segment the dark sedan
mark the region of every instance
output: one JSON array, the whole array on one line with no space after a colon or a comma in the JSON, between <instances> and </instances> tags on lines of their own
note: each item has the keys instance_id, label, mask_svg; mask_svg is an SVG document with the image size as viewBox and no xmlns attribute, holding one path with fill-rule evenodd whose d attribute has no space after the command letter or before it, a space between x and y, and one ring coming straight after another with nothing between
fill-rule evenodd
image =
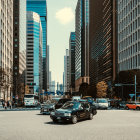
<instances>
[{"instance_id":1,"label":"dark sedan","mask_svg":"<svg viewBox=\"0 0 140 140\"><path fill-rule=\"evenodd\" d=\"M50 117L53 121L54 122L64 121L71 122L74 124L76 124L78 120L88 119L92 120L93 118L93 111L89 103L88 102L72 101L68 101L70 102L66 102L62 107L62 108L56 110L51 112Z\"/></svg>"}]
</instances>

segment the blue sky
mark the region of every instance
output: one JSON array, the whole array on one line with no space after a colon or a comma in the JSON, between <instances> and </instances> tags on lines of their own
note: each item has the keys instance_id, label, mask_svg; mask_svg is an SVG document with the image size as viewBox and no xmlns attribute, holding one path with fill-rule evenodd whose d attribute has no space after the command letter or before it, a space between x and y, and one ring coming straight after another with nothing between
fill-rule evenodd
<instances>
[{"instance_id":1,"label":"blue sky","mask_svg":"<svg viewBox=\"0 0 140 140\"><path fill-rule=\"evenodd\" d=\"M48 21L48 31L47 36L48 34L48 44L50 47L50 70L52 73L52 80L54 80L57 82L62 83L63 81L64 62L64 59L65 51L68 47L69 49L69 42L70 32L76 31L75 30L75 12L77 1L78 0L47 0Z\"/></svg>"}]
</instances>

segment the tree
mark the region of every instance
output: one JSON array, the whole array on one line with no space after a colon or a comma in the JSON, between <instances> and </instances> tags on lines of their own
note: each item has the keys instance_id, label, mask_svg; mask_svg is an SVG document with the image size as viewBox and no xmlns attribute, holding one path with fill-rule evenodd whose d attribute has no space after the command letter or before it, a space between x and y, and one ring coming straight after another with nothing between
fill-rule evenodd
<instances>
[{"instance_id":1,"label":"tree","mask_svg":"<svg viewBox=\"0 0 140 140\"><path fill-rule=\"evenodd\" d=\"M25 87L25 94L29 94L29 86L27 84Z\"/></svg>"},{"instance_id":2,"label":"tree","mask_svg":"<svg viewBox=\"0 0 140 140\"><path fill-rule=\"evenodd\" d=\"M13 91L11 90L12 88L13 83L12 85L13 81L12 83L12 69L7 68L3 69L4 68L0 67L0 94L3 90L4 96L4 100L8 100L8 95L9 95L8 91L10 90L10 93ZM5 99L5 94L7 97L7 99ZM7 91L7 95L6 93Z\"/></svg>"},{"instance_id":3,"label":"tree","mask_svg":"<svg viewBox=\"0 0 140 140\"><path fill-rule=\"evenodd\" d=\"M97 97L106 97L107 93L107 89L108 87L105 81L100 81L102 82L98 82L96 86L97 90Z\"/></svg>"}]
</instances>

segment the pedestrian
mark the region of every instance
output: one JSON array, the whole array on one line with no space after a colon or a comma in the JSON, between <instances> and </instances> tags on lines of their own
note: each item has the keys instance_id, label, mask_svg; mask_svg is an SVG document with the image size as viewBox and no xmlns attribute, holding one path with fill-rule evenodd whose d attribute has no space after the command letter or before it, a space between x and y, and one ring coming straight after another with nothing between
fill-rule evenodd
<instances>
[{"instance_id":1,"label":"pedestrian","mask_svg":"<svg viewBox=\"0 0 140 140\"><path fill-rule=\"evenodd\" d=\"M6 102L2 101L2 105L4 109L5 104L4 103Z\"/></svg>"},{"instance_id":2,"label":"pedestrian","mask_svg":"<svg viewBox=\"0 0 140 140\"><path fill-rule=\"evenodd\" d=\"M12 108L12 104L10 100L9 102L9 108L11 109Z\"/></svg>"},{"instance_id":3,"label":"pedestrian","mask_svg":"<svg viewBox=\"0 0 140 140\"><path fill-rule=\"evenodd\" d=\"M5 109L7 109L7 102L5 100Z\"/></svg>"}]
</instances>

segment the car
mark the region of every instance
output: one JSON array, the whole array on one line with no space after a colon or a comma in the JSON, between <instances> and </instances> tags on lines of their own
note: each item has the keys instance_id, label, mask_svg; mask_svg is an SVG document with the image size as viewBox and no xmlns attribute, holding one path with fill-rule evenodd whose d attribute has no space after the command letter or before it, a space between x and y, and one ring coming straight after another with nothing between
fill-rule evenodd
<instances>
[{"instance_id":1,"label":"car","mask_svg":"<svg viewBox=\"0 0 140 140\"><path fill-rule=\"evenodd\" d=\"M50 114L50 118L52 119L54 123L61 122L70 122L74 124L78 123L77 122L77 121L85 119L89 119L92 120L93 118L93 111L89 103L87 102L73 101L69 101L65 103L61 108L51 112Z\"/></svg>"},{"instance_id":2,"label":"car","mask_svg":"<svg viewBox=\"0 0 140 140\"><path fill-rule=\"evenodd\" d=\"M128 109L140 110L140 103L131 103L133 102L126 104L126 105L125 109L129 110Z\"/></svg>"},{"instance_id":3,"label":"car","mask_svg":"<svg viewBox=\"0 0 140 140\"><path fill-rule=\"evenodd\" d=\"M94 99L90 96L85 96L81 99L83 99L87 100L90 104L93 104L94 103Z\"/></svg>"},{"instance_id":4,"label":"car","mask_svg":"<svg viewBox=\"0 0 140 140\"><path fill-rule=\"evenodd\" d=\"M79 96L73 96L72 99L74 101L80 100L82 98Z\"/></svg>"},{"instance_id":5,"label":"car","mask_svg":"<svg viewBox=\"0 0 140 140\"><path fill-rule=\"evenodd\" d=\"M55 110L55 103L52 99L52 101L48 100L42 104L41 105L40 113L43 114L50 114L51 111Z\"/></svg>"},{"instance_id":6,"label":"car","mask_svg":"<svg viewBox=\"0 0 140 140\"><path fill-rule=\"evenodd\" d=\"M126 101L118 101L116 105L116 109L117 108L121 109L119 108L125 108L127 106L125 105L129 103Z\"/></svg>"},{"instance_id":7,"label":"car","mask_svg":"<svg viewBox=\"0 0 140 140\"><path fill-rule=\"evenodd\" d=\"M108 101L107 99L103 98L97 98L96 101L96 107L99 109L108 109L109 106Z\"/></svg>"},{"instance_id":8,"label":"car","mask_svg":"<svg viewBox=\"0 0 140 140\"><path fill-rule=\"evenodd\" d=\"M93 115L96 115L97 113L97 108L95 104L94 105L94 101L92 104L86 100L85 99L82 99L78 101L81 102L88 102L90 105L91 106Z\"/></svg>"},{"instance_id":9,"label":"car","mask_svg":"<svg viewBox=\"0 0 140 140\"><path fill-rule=\"evenodd\" d=\"M73 99L66 98L62 98L64 99L60 99L56 105L55 103L55 109L58 109L62 107L67 101L71 101Z\"/></svg>"}]
</instances>

